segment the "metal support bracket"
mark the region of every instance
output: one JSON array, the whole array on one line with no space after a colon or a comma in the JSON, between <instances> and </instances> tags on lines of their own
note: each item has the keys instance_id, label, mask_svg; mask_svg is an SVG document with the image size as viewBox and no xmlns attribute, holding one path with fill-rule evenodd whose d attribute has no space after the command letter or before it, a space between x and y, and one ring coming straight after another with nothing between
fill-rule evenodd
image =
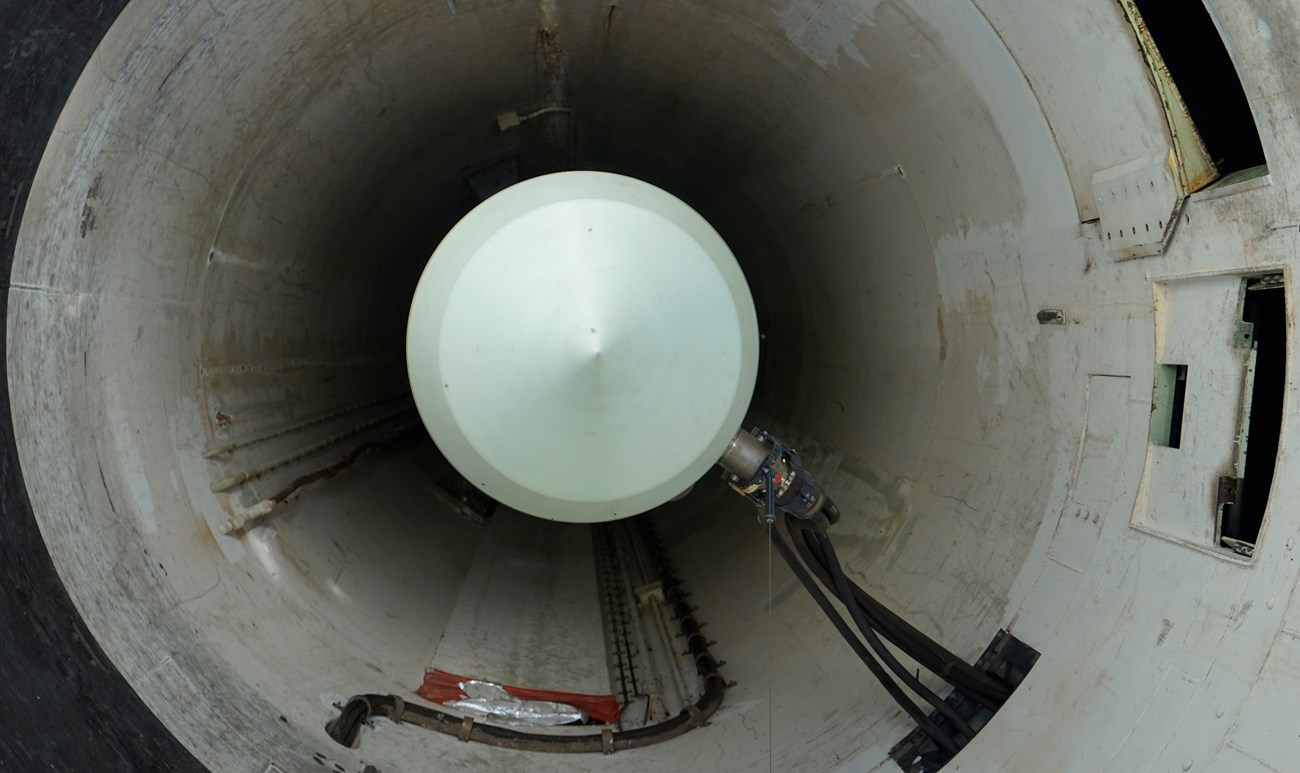
<instances>
[{"instance_id":1,"label":"metal support bracket","mask_svg":"<svg viewBox=\"0 0 1300 773\"><path fill-rule=\"evenodd\" d=\"M1096 172L1092 179L1093 194L1099 217L1100 235L1108 255L1120 260L1163 254L1173 236L1185 199L1177 171L1176 159L1172 150L1163 150Z\"/></svg>"}]
</instances>

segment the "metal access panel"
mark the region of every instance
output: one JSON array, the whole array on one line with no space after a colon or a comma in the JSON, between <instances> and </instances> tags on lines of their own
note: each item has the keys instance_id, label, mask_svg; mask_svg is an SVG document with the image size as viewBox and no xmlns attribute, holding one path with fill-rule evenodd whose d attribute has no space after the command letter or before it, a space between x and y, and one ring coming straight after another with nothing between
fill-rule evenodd
<instances>
[{"instance_id":1,"label":"metal access panel","mask_svg":"<svg viewBox=\"0 0 1300 773\"><path fill-rule=\"evenodd\" d=\"M1155 283L1156 331L1156 361L1151 419L1152 429L1144 473L1132 518L1132 527L1219 556L1241 559L1219 545L1218 515L1224 503L1234 498L1223 482L1241 477L1241 453L1245 440L1244 417L1248 416L1253 350L1241 347L1238 328L1245 278L1238 273L1222 273L1164 279ZM1176 445L1166 427L1174 424L1162 405L1166 392L1174 394L1167 376L1180 372L1184 391Z\"/></svg>"},{"instance_id":2,"label":"metal access panel","mask_svg":"<svg viewBox=\"0 0 1300 773\"><path fill-rule=\"evenodd\" d=\"M1185 196L1178 177L1176 160L1172 150L1163 150L1096 172L1092 179L1093 194L1099 217L1099 228L1108 254L1119 260L1163 254L1174 233Z\"/></svg>"}]
</instances>

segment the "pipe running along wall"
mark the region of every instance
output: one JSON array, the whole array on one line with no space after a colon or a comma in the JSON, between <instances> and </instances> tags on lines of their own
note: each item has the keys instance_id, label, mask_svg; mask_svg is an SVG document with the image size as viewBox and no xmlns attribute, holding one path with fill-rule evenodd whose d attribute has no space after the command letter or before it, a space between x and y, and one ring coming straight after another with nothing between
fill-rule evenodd
<instances>
[{"instance_id":1,"label":"pipe running along wall","mask_svg":"<svg viewBox=\"0 0 1300 773\"><path fill-rule=\"evenodd\" d=\"M478 745L381 721L351 750L325 736L334 701L359 692L411 695L426 667L453 664L540 688L608 692L590 530L499 511L483 523L440 486L450 468L418 431L382 446L243 529L222 533L221 524L408 422L402 334L414 281L442 234L485 193L511 180L569 168L608 170L648 180L687 201L721 232L747 273L764 343L751 419L792 441L845 514L831 531L849 574L927 634L972 660L1003 626L1043 654L1026 682L958 758L964 770L1265 769L1295 757L1288 742L1268 733L1300 662L1291 604L1296 517L1271 507L1252 560L1224 556L1203 532L1214 503L1167 501L1224 473L1208 444L1149 463L1148 429L1155 362L1190 335L1185 438L1222 436L1238 374L1211 353L1232 327L1237 275L1290 272L1295 252L1295 63L1282 56L1300 37L1289 3L1210 2L1253 107L1270 165L1265 178L1191 197L1165 254L1121 262L1108 252L1092 175L1171 148L1169 124L1123 10L1103 0L1050 9L1017 0L930 2L470 0L305 3L136 0L77 17L6 8L34 62L64 61L32 115L50 119L12 129L40 154L14 189L6 346L12 428L6 518L36 524L87 635L97 680L126 685L159 719L144 735L171 735L214 770L414 769L755 770L873 770L911 727L779 563L772 570L770 642L768 541L751 508L709 476L687 497L650 514L735 685L708 726L646 749L564 759ZM75 743L70 735L43 749L5 741L15 760L56 759ZM118 733L105 766L156 753ZM1275 487L1296 480L1285 417ZM85 725L109 734L115 720L76 703ZM1064 326L1038 323L1043 308L1062 309ZM503 110L531 117L503 130ZM6 561L43 561L38 547Z\"/></svg>"}]
</instances>

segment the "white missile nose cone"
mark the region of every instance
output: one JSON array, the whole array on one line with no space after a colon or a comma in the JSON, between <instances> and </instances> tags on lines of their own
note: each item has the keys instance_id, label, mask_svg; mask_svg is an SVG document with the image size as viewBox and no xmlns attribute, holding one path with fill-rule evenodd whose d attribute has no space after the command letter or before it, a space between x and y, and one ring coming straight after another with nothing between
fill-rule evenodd
<instances>
[{"instance_id":1,"label":"white missile nose cone","mask_svg":"<svg viewBox=\"0 0 1300 773\"><path fill-rule=\"evenodd\" d=\"M484 492L513 509L554 520L588 523L630 516L666 502L690 486L716 462L742 421L752 394L758 361L758 335L754 308L745 279L727 245L700 215L672 195L636 179L599 172L564 172L521 182L484 201L457 224L434 252L416 288L407 329L408 372L417 408L431 436L451 463Z\"/></svg>"}]
</instances>

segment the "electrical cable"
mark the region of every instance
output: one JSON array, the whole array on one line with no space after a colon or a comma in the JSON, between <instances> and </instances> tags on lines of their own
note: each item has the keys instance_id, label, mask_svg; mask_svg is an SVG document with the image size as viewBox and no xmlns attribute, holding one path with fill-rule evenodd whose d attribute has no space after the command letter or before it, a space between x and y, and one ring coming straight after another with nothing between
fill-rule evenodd
<instances>
[{"instance_id":1,"label":"electrical cable","mask_svg":"<svg viewBox=\"0 0 1300 773\"><path fill-rule=\"evenodd\" d=\"M869 645L879 658L908 687L948 719L966 739L958 744L963 745L974 737L975 732L963 717L949 704L926 686L901 663L876 635L855 599L828 536L823 532L818 532L815 537L823 550L828 564L831 568L837 594Z\"/></svg>"},{"instance_id":2,"label":"electrical cable","mask_svg":"<svg viewBox=\"0 0 1300 773\"><path fill-rule=\"evenodd\" d=\"M918 634L908 626L885 615L881 615L873 603L875 599L865 600L855 593L854 599L872 621L875 628L894 644L906 649L928 668L933 665L939 665L943 662L942 655L936 651L935 643ZM834 579L815 540L815 532L810 529L800 529L799 538L795 542L797 551L823 585L829 589L834 587Z\"/></svg>"},{"instance_id":3,"label":"electrical cable","mask_svg":"<svg viewBox=\"0 0 1300 773\"><path fill-rule=\"evenodd\" d=\"M854 582L846 577L853 597L873 628L928 670L939 676L967 696L991 711L996 711L1010 695L1009 689L955 655L893 613ZM825 530L815 523L787 516L786 527L796 532L790 538L802 560L826 588L834 593L835 581L824 557L816 546L816 534Z\"/></svg>"},{"instance_id":4,"label":"electrical cable","mask_svg":"<svg viewBox=\"0 0 1300 773\"><path fill-rule=\"evenodd\" d=\"M875 629L924 667L939 676L988 709L995 710L1004 702L1004 695L985 688L989 684L1004 689L892 613L853 582L848 580L855 598ZM834 581L813 535L814 531L795 521L793 526L800 529L800 539L793 540L801 557L829 590L834 588ZM979 674L980 679L971 679L969 674Z\"/></svg>"},{"instance_id":5,"label":"electrical cable","mask_svg":"<svg viewBox=\"0 0 1300 773\"><path fill-rule=\"evenodd\" d=\"M841 512L824 488L805 470L795 450L768 431L756 428L737 432L719 462L731 487L760 508L760 519L769 523L776 508L785 512L787 529L802 561L833 597L839 597L865 636L876 639L872 648L884 651L881 657L887 663L894 657L882 643L878 649L876 633L960 691L964 697L994 712L1008 699L1011 689L954 655L874 599L845 575L831 549L829 557L818 541L829 525L840 520ZM890 663L891 670L897 673L901 668ZM910 686L914 680L903 678Z\"/></svg>"},{"instance_id":6,"label":"electrical cable","mask_svg":"<svg viewBox=\"0 0 1300 773\"><path fill-rule=\"evenodd\" d=\"M955 755L960 747L953 738L934 723L929 717L894 681L843 619L784 541L774 530L771 534L771 542L796 577L846 642L891 697L927 735L931 737L937 745L951 755Z\"/></svg>"}]
</instances>

